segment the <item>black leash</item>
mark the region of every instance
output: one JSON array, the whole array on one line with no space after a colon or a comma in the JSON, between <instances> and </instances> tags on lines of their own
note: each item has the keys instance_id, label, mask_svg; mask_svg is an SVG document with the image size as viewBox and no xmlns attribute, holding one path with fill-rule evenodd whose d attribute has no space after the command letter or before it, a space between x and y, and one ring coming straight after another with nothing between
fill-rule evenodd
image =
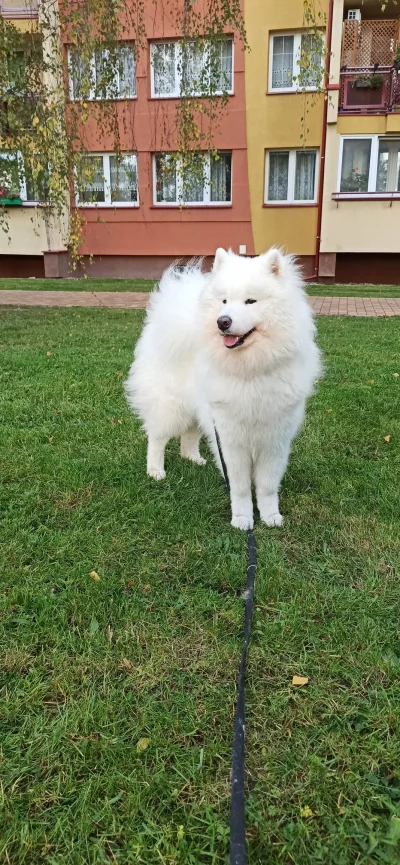
<instances>
[{"instance_id":1,"label":"black leash","mask_svg":"<svg viewBox=\"0 0 400 865\"><path fill-rule=\"evenodd\" d=\"M243 647L240 663L238 681L238 693L235 714L233 742L230 824L230 865L246 865L247 861L245 825L245 792L244 787L245 761L245 675L248 644L251 630L254 602L254 596L255 576L257 560L257 550L255 538L252 529L247 531L248 545L248 561L246 586L243 596L245 606ZM230 491L229 479L218 432L215 426L215 434L227 490Z\"/></svg>"}]
</instances>

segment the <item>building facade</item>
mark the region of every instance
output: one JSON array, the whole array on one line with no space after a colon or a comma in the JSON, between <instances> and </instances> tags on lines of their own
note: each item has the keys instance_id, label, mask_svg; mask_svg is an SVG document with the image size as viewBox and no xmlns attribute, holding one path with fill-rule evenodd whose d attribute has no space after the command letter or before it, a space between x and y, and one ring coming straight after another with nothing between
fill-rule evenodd
<instances>
[{"instance_id":1,"label":"building facade","mask_svg":"<svg viewBox=\"0 0 400 865\"><path fill-rule=\"evenodd\" d=\"M400 234L397 227L400 199L400 28L391 3L382 11L380 0L321 0L316 5L317 27L310 29L303 0L277 4L275 0L244 0L244 15L249 51L245 53L228 32L221 51L221 70L227 83L227 104L213 139L213 153L207 155L205 181L191 184L190 194L182 195L179 169L171 162L166 176L165 167L176 142L165 130L173 130L177 102L183 98L178 34L150 0L146 4L146 47L136 59L133 52L134 33L127 32L122 45L117 111L121 120L124 181L121 190L114 180L119 171L111 137L100 136L95 122L91 121L86 131L86 145L94 174L89 188L76 192L69 203L84 215L82 254L89 259L88 276L157 277L170 261L201 255L209 262L218 245L242 254L254 256L274 244L299 257L305 277L326 282L400 282ZM63 225L46 223L26 184L24 206L10 213L10 235L0 236L0 276L70 276L69 256L63 242ZM35 1L3 0L1 12L21 28L40 27L40 13ZM68 78L66 100L79 100L79 61L65 36L63 48ZM168 64L169 76L159 74L158 58ZM327 51L326 68L321 65L321 44Z\"/></svg>"}]
</instances>

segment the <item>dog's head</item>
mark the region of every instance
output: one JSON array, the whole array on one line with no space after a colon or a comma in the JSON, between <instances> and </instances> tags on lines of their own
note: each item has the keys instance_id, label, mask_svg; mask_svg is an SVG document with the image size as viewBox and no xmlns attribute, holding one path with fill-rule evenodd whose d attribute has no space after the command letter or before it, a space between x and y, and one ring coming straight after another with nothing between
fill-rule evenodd
<instances>
[{"instance_id":1,"label":"dog's head","mask_svg":"<svg viewBox=\"0 0 400 865\"><path fill-rule=\"evenodd\" d=\"M303 305L301 283L297 269L290 256L283 256L278 249L273 248L264 254L254 258L245 258L221 249L217 250L213 267L203 299L204 329L207 344L215 360L235 367L244 366L247 372L252 368L255 372L272 366L284 357L293 354L298 348L303 315L296 321L296 314Z\"/></svg>"}]
</instances>

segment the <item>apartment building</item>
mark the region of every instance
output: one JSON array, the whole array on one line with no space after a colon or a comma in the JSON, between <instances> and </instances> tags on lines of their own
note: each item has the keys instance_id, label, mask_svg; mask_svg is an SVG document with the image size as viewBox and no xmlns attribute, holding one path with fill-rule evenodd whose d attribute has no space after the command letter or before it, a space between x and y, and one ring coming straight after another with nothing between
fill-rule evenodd
<instances>
[{"instance_id":1,"label":"apartment building","mask_svg":"<svg viewBox=\"0 0 400 865\"><path fill-rule=\"evenodd\" d=\"M250 51L244 54L229 32L221 47L220 65L228 95L227 105L213 141L217 156L207 155L204 181L192 180L189 193L182 194L181 174L172 160L168 172L164 168L175 145L173 131L176 106L185 97L182 83L181 42L169 22L150 0L146 2L146 47L135 57L133 33L127 32L120 47L116 101L121 117L123 164L118 164L111 137L100 136L95 123L90 122L85 139L94 179L74 194L69 205L85 215L82 252L91 261L88 276L158 276L169 261L200 254L209 260L217 246L230 247L239 254L254 255L275 244L298 256L305 276L322 281L354 281L399 282L400 246L397 219L400 203L400 28L390 3L383 12L379 0L320 0L315 4L317 28L310 31L303 0L278 4L273 0L245 0L244 17ZM45 224L27 181L24 188L24 206L10 215L11 234L0 238L0 275L66 276L70 273L69 256L63 244L62 226ZM29 0L29 9L17 5L24 0L3 0L0 10L22 28L41 27L36 0ZM79 101L80 59L65 36L63 46L68 79L66 101ZM327 48L326 67L321 61L321 44ZM300 60L308 57L306 70Z\"/></svg>"}]
</instances>

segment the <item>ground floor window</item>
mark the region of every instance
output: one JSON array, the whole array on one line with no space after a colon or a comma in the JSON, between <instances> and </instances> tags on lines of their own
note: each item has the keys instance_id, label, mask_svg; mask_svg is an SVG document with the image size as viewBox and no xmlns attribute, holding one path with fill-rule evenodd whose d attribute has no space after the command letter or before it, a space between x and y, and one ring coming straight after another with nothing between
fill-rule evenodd
<instances>
[{"instance_id":1,"label":"ground floor window","mask_svg":"<svg viewBox=\"0 0 400 865\"><path fill-rule=\"evenodd\" d=\"M137 155L132 153L118 154L88 154L84 156L77 168L77 203L86 205L125 206L134 206L138 204Z\"/></svg>"},{"instance_id":2,"label":"ground floor window","mask_svg":"<svg viewBox=\"0 0 400 865\"><path fill-rule=\"evenodd\" d=\"M338 186L340 192L360 193L391 192L400 192L400 139L393 139L376 135L369 136L342 137L340 149Z\"/></svg>"},{"instance_id":3,"label":"ground floor window","mask_svg":"<svg viewBox=\"0 0 400 865\"><path fill-rule=\"evenodd\" d=\"M185 204L204 205L230 204L232 199L232 152L222 151L215 153L199 153L186 160L176 154L166 153L155 154L153 158L154 204L173 205Z\"/></svg>"},{"instance_id":4,"label":"ground floor window","mask_svg":"<svg viewBox=\"0 0 400 865\"><path fill-rule=\"evenodd\" d=\"M298 204L315 202L317 194L318 153L316 149L297 149L268 150L266 154L265 187L265 203L278 203L283 204L294 203Z\"/></svg>"}]
</instances>

